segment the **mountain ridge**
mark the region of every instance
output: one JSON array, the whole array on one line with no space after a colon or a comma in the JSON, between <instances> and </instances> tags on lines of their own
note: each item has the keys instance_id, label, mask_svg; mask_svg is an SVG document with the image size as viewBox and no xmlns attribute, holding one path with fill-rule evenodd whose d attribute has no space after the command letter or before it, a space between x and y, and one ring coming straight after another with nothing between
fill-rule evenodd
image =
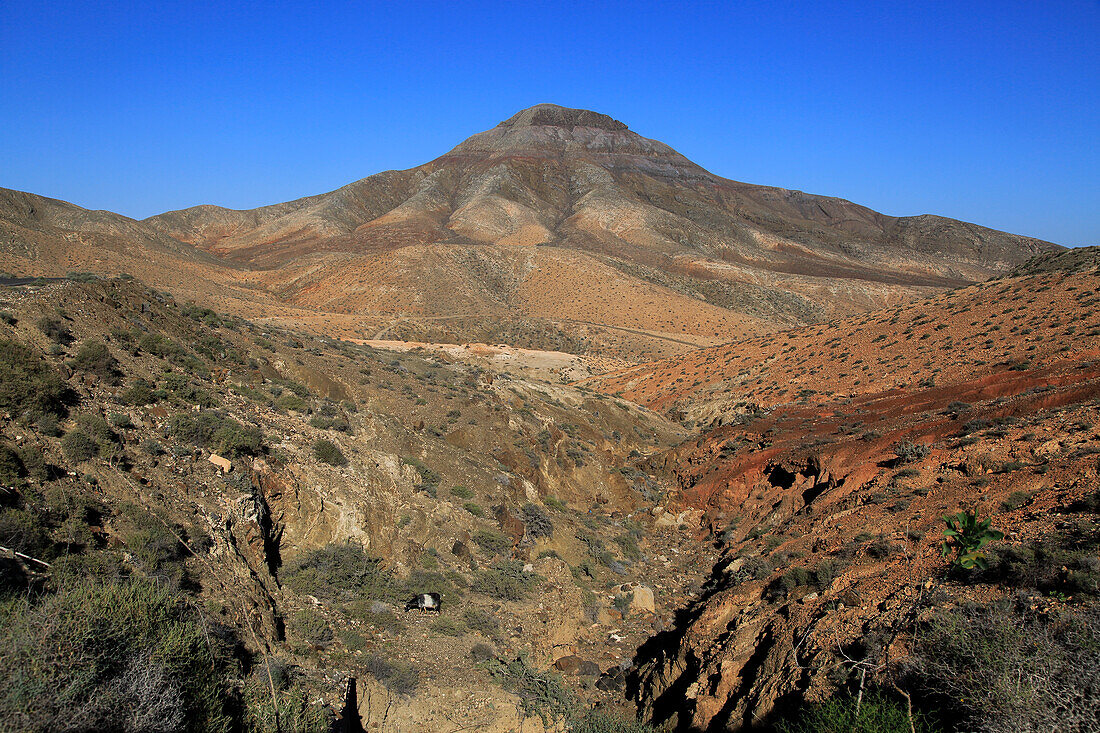
<instances>
[{"instance_id":1,"label":"mountain ridge","mask_svg":"<svg viewBox=\"0 0 1100 733\"><path fill-rule=\"evenodd\" d=\"M388 317L402 320L397 336L414 340L490 340L500 324L540 318L541 330L569 331L569 341L591 341L590 328L606 327L691 336L713 343L761 331L805 324L911 300L1004 273L1038 253L1062 251L1058 245L937 216L891 217L843 199L733 181L711 173L661 142L642 137L617 120L596 112L542 104L520 111L421 166L371 175L329 192L243 211L206 204L111 225L113 239L93 253L48 246L40 255L17 245L28 227L26 210L7 209L0 224L10 231L8 249L20 273L47 274L77 270L108 271L116 260L130 262L145 247L151 254L139 263L152 284L180 288L172 257L216 288L238 286L262 300L333 314L346 335L364 338ZM102 215L73 214L51 232L55 242L103 227ZM629 284L627 298L618 304L598 303L605 283L620 279ZM497 320L450 331L438 319L472 314ZM651 338L630 347L634 359L666 355ZM644 319L631 314L642 303L653 304ZM522 346L544 347L537 334ZM536 274L559 272L557 283ZM583 332L565 322L591 323ZM597 335L603 349L608 338L606 330ZM556 296L584 292L580 300Z\"/></svg>"}]
</instances>

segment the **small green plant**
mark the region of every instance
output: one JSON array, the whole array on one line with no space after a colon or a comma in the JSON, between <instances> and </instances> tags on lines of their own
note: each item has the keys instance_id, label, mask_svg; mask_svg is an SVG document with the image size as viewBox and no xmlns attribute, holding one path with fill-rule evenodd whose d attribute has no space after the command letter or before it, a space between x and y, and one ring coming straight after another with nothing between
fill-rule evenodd
<instances>
[{"instance_id":1,"label":"small green plant","mask_svg":"<svg viewBox=\"0 0 1100 733\"><path fill-rule=\"evenodd\" d=\"M333 633L325 619L320 613L313 609L307 608L293 614L291 627L295 634L312 647L319 649L327 648L333 642Z\"/></svg>"},{"instance_id":2,"label":"small green plant","mask_svg":"<svg viewBox=\"0 0 1100 733\"><path fill-rule=\"evenodd\" d=\"M942 544L942 554L945 558L954 550L955 556L950 563L955 567L971 570L976 567L985 570L989 567L983 548L990 542L1003 539L1004 533L991 528L992 518L979 521L973 511L962 511L953 516L944 516L943 519L948 528L944 530L945 540Z\"/></svg>"},{"instance_id":3,"label":"small green plant","mask_svg":"<svg viewBox=\"0 0 1100 733\"><path fill-rule=\"evenodd\" d=\"M337 445L326 439L319 439L314 442L313 449L314 455L316 459L324 463L334 466L342 466L347 465L348 460Z\"/></svg>"}]
</instances>

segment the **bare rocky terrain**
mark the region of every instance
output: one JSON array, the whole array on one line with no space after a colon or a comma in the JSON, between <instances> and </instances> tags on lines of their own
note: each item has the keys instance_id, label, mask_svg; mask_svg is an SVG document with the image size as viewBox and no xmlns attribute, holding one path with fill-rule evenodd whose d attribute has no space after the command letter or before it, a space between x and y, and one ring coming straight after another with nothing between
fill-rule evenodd
<instances>
[{"instance_id":1,"label":"bare rocky terrain","mask_svg":"<svg viewBox=\"0 0 1100 733\"><path fill-rule=\"evenodd\" d=\"M1088 613L1100 591L1097 401L1100 272L1093 251L1038 259L1006 277L953 291L918 304L689 353L683 357L570 382L559 355L500 347L361 344L249 323L123 279L17 285L0 290L3 354L0 539L7 634L0 645L4 670L28 670L29 658L56 659L58 634L36 635L53 603L75 604L85 586L111 598L122 588L156 588L179 600L171 628L212 629L220 641L204 654L223 675L211 683L223 702L198 728L272 729L322 730L341 708L348 678L359 681L358 714L370 730L406 730L426 723L450 730L634 730L633 715L668 731L762 729L865 688L875 712L887 693L942 723L1006 714L999 697L955 713L930 684L938 659L926 643L953 617L982 629L1002 618L1033 635ZM79 706L103 726L111 713L79 696L108 694L134 708L136 694L173 714L196 715L188 693L138 680L172 679L172 665L104 666L91 689L57 671L69 698L29 694L43 677L11 678L0 716L6 730L50 730ZM961 511L989 520L1002 537L983 550L983 568L964 570L941 552L945 516ZM442 592L443 614L403 611L408 596ZM1088 695L1072 712L1086 721L1066 730L1088 730L1095 709ZM1048 686L1065 682L1053 658Z\"/></svg>"},{"instance_id":2,"label":"bare rocky terrain","mask_svg":"<svg viewBox=\"0 0 1100 733\"><path fill-rule=\"evenodd\" d=\"M379 174L329 193L246 212L203 206L138 221L20 192L0 190L0 688L0 730L325 731L360 719L366 730L647 732L660 731L1095 731L1100 721L1100 663L1100 260L1095 247L1072 250L933 216L890 218L846 201L721 179L606 115L538 104L418 168ZM404 609L419 593L441 593L440 613ZM345 710L349 680L359 695Z\"/></svg>"},{"instance_id":3,"label":"bare rocky terrain","mask_svg":"<svg viewBox=\"0 0 1100 733\"><path fill-rule=\"evenodd\" d=\"M125 271L154 286L250 319L276 317L329 335L369 339L383 328L400 341L504 343L532 349L604 354L641 362L739 338L896 305L1005 272L1036 254L1060 249L1055 245L936 216L889 217L841 199L731 181L708 172L662 143L642 137L606 115L545 104L522 111L490 130L474 135L440 157L417 168L376 174L331 192L244 212L207 205L161 214L140 222L21 192L0 191L0 267L18 275L59 276L75 270L110 275Z\"/></svg>"}]
</instances>

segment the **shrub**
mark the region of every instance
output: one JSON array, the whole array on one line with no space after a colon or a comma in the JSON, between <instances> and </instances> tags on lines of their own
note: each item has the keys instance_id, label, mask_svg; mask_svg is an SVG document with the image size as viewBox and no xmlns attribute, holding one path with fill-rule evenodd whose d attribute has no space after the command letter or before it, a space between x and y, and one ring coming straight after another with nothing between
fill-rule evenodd
<instances>
[{"instance_id":1,"label":"shrub","mask_svg":"<svg viewBox=\"0 0 1100 733\"><path fill-rule=\"evenodd\" d=\"M129 414L123 413L110 413L108 416L108 423L112 428L123 429L129 429L134 427L134 425Z\"/></svg>"},{"instance_id":2,"label":"shrub","mask_svg":"<svg viewBox=\"0 0 1100 733\"><path fill-rule=\"evenodd\" d=\"M543 537L549 537L553 535L554 529L552 522L548 514L535 504L531 503L526 503L522 508L522 518L526 526L526 530L529 535L534 538Z\"/></svg>"},{"instance_id":3,"label":"shrub","mask_svg":"<svg viewBox=\"0 0 1100 733\"><path fill-rule=\"evenodd\" d=\"M168 338L159 334L148 333L141 336L138 342L138 346L141 350L156 356L170 360L175 360L185 353L183 348Z\"/></svg>"},{"instance_id":4,"label":"shrub","mask_svg":"<svg viewBox=\"0 0 1100 733\"><path fill-rule=\"evenodd\" d=\"M1100 595L1100 559L1096 558L1095 547L1091 541L1078 543L1072 537L1055 533L1030 545L994 546L990 548L988 561L989 571L982 573L982 579L1014 587L1036 589L1044 593L1075 597Z\"/></svg>"},{"instance_id":5,"label":"shrub","mask_svg":"<svg viewBox=\"0 0 1100 733\"><path fill-rule=\"evenodd\" d=\"M342 466L347 465L348 460L337 445L330 441L325 439L319 439L314 442L313 449L314 455L316 459L324 463L334 466Z\"/></svg>"},{"instance_id":6,"label":"shrub","mask_svg":"<svg viewBox=\"0 0 1100 733\"><path fill-rule=\"evenodd\" d=\"M547 496L543 499L543 503L547 506L556 511L563 512L567 510L567 506L565 502L554 496Z\"/></svg>"},{"instance_id":7,"label":"shrub","mask_svg":"<svg viewBox=\"0 0 1100 733\"><path fill-rule=\"evenodd\" d=\"M897 457L897 463L902 464L914 462L922 459L928 456L930 452L930 448L924 444L915 444L909 441L900 441L893 449Z\"/></svg>"},{"instance_id":8,"label":"shrub","mask_svg":"<svg viewBox=\"0 0 1100 733\"><path fill-rule=\"evenodd\" d=\"M619 545L624 558L633 561L641 560L641 552L637 540L633 534L628 532L614 538L615 543Z\"/></svg>"},{"instance_id":9,"label":"shrub","mask_svg":"<svg viewBox=\"0 0 1100 733\"><path fill-rule=\"evenodd\" d=\"M968 606L940 613L923 626L914 646L914 661L903 672L907 684L942 712L944 719L956 720L959 730L993 732L1053 730L1076 733L1095 730L1096 719L1100 719L1100 687L1091 683L1100 678L1100 607L1094 605L1080 610L1062 609L1043 614L1004 601L984 606Z\"/></svg>"},{"instance_id":10,"label":"shrub","mask_svg":"<svg viewBox=\"0 0 1100 733\"><path fill-rule=\"evenodd\" d=\"M475 543L489 554L501 554L509 552L512 547L512 540L506 535L499 531L487 529L479 529L474 534L473 539Z\"/></svg>"},{"instance_id":11,"label":"shrub","mask_svg":"<svg viewBox=\"0 0 1100 733\"><path fill-rule=\"evenodd\" d=\"M125 404L133 406L142 406L157 402L153 390L154 385L144 378L138 378L131 386L121 392L119 396L120 400Z\"/></svg>"},{"instance_id":12,"label":"shrub","mask_svg":"<svg viewBox=\"0 0 1100 733\"><path fill-rule=\"evenodd\" d=\"M107 346L101 341L86 341L80 347L75 356L69 363L73 369L95 375L108 384L117 384L121 375L118 362L110 352Z\"/></svg>"},{"instance_id":13,"label":"shrub","mask_svg":"<svg viewBox=\"0 0 1100 733\"><path fill-rule=\"evenodd\" d=\"M451 494L458 498L468 500L474 498L475 495L473 491L464 486L457 485L451 489Z\"/></svg>"},{"instance_id":14,"label":"shrub","mask_svg":"<svg viewBox=\"0 0 1100 733\"><path fill-rule=\"evenodd\" d=\"M580 717L573 720L569 729L575 733L653 733L654 729L651 726L623 718L611 713L594 709L583 711Z\"/></svg>"},{"instance_id":15,"label":"shrub","mask_svg":"<svg viewBox=\"0 0 1100 733\"><path fill-rule=\"evenodd\" d=\"M99 455L100 447L98 442L90 436L78 429L66 433L61 442L61 447L66 458L73 463L80 463L91 459Z\"/></svg>"},{"instance_id":16,"label":"shrub","mask_svg":"<svg viewBox=\"0 0 1100 733\"><path fill-rule=\"evenodd\" d=\"M6 445L0 444L0 486L9 487L13 487L22 484L22 477L25 473L24 465L18 452Z\"/></svg>"},{"instance_id":17,"label":"shrub","mask_svg":"<svg viewBox=\"0 0 1100 733\"><path fill-rule=\"evenodd\" d=\"M284 393L276 399L275 403L277 407L283 410L303 411L306 406L305 401L300 397L294 394Z\"/></svg>"},{"instance_id":18,"label":"shrub","mask_svg":"<svg viewBox=\"0 0 1100 733\"><path fill-rule=\"evenodd\" d=\"M73 342L74 338L71 332L59 318L47 316L40 319L37 323L38 328L52 341L59 345L67 345Z\"/></svg>"},{"instance_id":19,"label":"shrub","mask_svg":"<svg viewBox=\"0 0 1100 733\"><path fill-rule=\"evenodd\" d=\"M71 392L57 373L43 358L30 349L10 339L0 339L0 409L11 413L13 417L21 417L28 414L42 413L62 417L66 414L66 403L71 399Z\"/></svg>"},{"instance_id":20,"label":"shrub","mask_svg":"<svg viewBox=\"0 0 1100 733\"><path fill-rule=\"evenodd\" d=\"M1014 491L1004 500L1001 503L1002 508L1009 512L1020 508L1030 503L1033 496L1032 492L1026 491Z\"/></svg>"},{"instance_id":21,"label":"shrub","mask_svg":"<svg viewBox=\"0 0 1100 733\"><path fill-rule=\"evenodd\" d=\"M462 618L465 624L470 630L479 632L487 636L491 636L495 634L499 627L499 623L496 617L479 609L472 608L464 610Z\"/></svg>"},{"instance_id":22,"label":"shrub","mask_svg":"<svg viewBox=\"0 0 1100 733\"><path fill-rule=\"evenodd\" d=\"M37 513L23 509L12 508L0 510L0 544L39 558L50 548L50 543L47 528L43 523L41 517ZM2 575L0 573L0 588L4 585Z\"/></svg>"},{"instance_id":23,"label":"shrub","mask_svg":"<svg viewBox=\"0 0 1100 733\"><path fill-rule=\"evenodd\" d=\"M463 504L464 509L474 516L481 518L485 516L485 511L481 506L474 502L467 502Z\"/></svg>"},{"instance_id":24,"label":"shrub","mask_svg":"<svg viewBox=\"0 0 1100 733\"><path fill-rule=\"evenodd\" d=\"M471 648L469 654L475 663L482 663L494 658L496 654L495 650L489 645L482 642L476 642Z\"/></svg>"},{"instance_id":25,"label":"shrub","mask_svg":"<svg viewBox=\"0 0 1100 733\"><path fill-rule=\"evenodd\" d=\"M263 452L264 446L263 434L257 426L245 426L230 418L216 412L203 412L196 414L180 414L172 417L168 426L169 433L182 441L220 453L233 456L248 455L257 455Z\"/></svg>"},{"instance_id":26,"label":"shrub","mask_svg":"<svg viewBox=\"0 0 1100 733\"><path fill-rule=\"evenodd\" d=\"M329 733L335 721L330 709L312 701L307 689L296 684L288 688L276 679L277 691L276 696L277 712L273 707L268 678L265 670L261 667L251 675L244 687L243 695L244 709L243 730L247 733L266 733L276 729L276 712L281 729L298 733Z\"/></svg>"},{"instance_id":27,"label":"shrub","mask_svg":"<svg viewBox=\"0 0 1100 733\"><path fill-rule=\"evenodd\" d=\"M475 573L474 578L470 585L470 590L503 600L516 601L524 599L543 578L536 574L522 571L523 564L516 560L508 560L495 563L490 567Z\"/></svg>"},{"instance_id":28,"label":"shrub","mask_svg":"<svg viewBox=\"0 0 1100 733\"><path fill-rule=\"evenodd\" d=\"M904 704L896 702L879 691L874 691L864 695L857 714L857 699L846 695L841 695L819 702L808 704L776 723L774 730L778 733L912 733L933 733L939 729L919 712L915 712L911 729L907 708Z\"/></svg>"},{"instance_id":29,"label":"shrub","mask_svg":"<svg viewBox=\"0 0 1100 733\"><path fill-rule=\"evenodd\" d=\"M388 660L376 655L371 655L366 659L365 666L368 672L390 692L400 696L409 696L414 693L420 681L419 672L417 668L411 665L392 660Z\"/></svg>"},{"instance_id":30,"label":"shrub","mask_svg":"<svg viewBox=\"0 0 1100 733\"><path fill-rule=\"evenodd\" d=\"M159 456L165 454L164 446L158 441L151 438L147 438L141 441L139 448L143 452L152 456Z\"/></svg>"},{"instance_id":31,"label":"shrub","mask_svg":"<svg viewBox=\"0 0 1100 733\"><path fill-rule=\"evenodd\" d=\"M292 615L291 622L291 628L296 635L312 647L319 649L327 648L332 642L334 638L332 630L323 616L314 609L303 609Z\"/></svg>"},{"instance_id":32,"label":"shrub","mask_svg":"<svg viewBox=\"0 0 1100 733\"><path fill-rule=\"evenodd\" d=\"M0 608L0 720L18 730L160 730L229 731L232 722L223 708L229 696L227 681L230 663L209 642L203 622L172 593L144 580L75 583L35 604L23 598Z\"/></svg>"},{"instance_id":33,"label":"shrub","mask_svg":"<svg viewBox=\"0 0 1100 733\"><path fill-rule=\"evenodd\" d=\"M489 660L489 671L502 687L518 696L526 717L537 715L543 720L544 725L548 725L552 722L573 717L579 709L579 704L572 692L566 686L559 675L532 669L522 657L509 661L495 659Z\"/></svg>"},{"instance_id":34,"label":"shrub","mask_svg":"<svg viewBox=\"0 0 1100 733\"><path fill-rule=\"evenodd\" d=\"M288 584L298 592L312 595L323 600L333 601L365 599L395 602L401 598L403 589L390 572L382 567L379 559L368 556L361 546L354 544L330 544L304 555L287 570L285 574Z\"/></svg>"},{"instance_id":35,"label":"shrub","mask_svg":"<svg viewBox=\"0 0 1100 733\"><path fill-rule=\"evenodd\" d=\"M464 632L463 625L457 620L450 616L440 616L431 622L430 628L433 632L440 635L449 636L461 636Z\"/></svg>"}]
</instances>

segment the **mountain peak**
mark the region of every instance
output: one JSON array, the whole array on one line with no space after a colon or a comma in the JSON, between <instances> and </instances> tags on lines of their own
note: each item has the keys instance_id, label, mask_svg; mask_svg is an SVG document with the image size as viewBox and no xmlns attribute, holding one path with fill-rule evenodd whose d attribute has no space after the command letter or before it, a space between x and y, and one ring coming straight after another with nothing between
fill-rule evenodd
<instances>
[{"instance_id":1,"label":"mountain peak","mask_svg":"<svg viewBox=\"0 0 1100 733\"><path fill-rule=\"evenodd\" d=\"M568 128L587 127L613 131L623 131L628 129L627 125L606 115L588 110L567 108L547 103L542 103L520 111L508 119L500 123L500 126L513 128L543 126Z\"/></svg>"}]
</instances>

